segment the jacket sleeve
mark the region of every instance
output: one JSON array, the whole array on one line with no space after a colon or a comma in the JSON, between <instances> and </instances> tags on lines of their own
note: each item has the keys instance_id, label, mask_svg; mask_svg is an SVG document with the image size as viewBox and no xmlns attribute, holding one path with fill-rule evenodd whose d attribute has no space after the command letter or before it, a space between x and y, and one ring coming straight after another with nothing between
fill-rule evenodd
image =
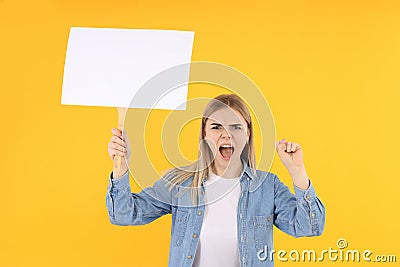
<instances>
[{"instance_id":1,"label":"jacket sleeve","mask_svg":"<svg viewBox=\"0 0 400 267\"><path fill-rule=\"evenodd\" d=\"M157 180L152 186L144 188L140 193L132 193L129 182L129 171L121 177L114 179L112 177L113 172L111 172L107 189L106 198L106 206L108 211L110 222L117 225L140 225L147 224L166 214L171 213L171 193L165 185L168 184L162 179Z\"/></svg>"},{"instance_id":2,"label":"jacket sleeve","mask_svg":"<svg viewBox=\"0 0 400 267\"><path fill-rule=\"evenodd\" d=\"M293 195L287 186L280 181L278 177L274 174L274 192L275 196L274 201L274 223L278 228L286 233L295 237L308 236L318 236L322 234L325 224L325 208L323 204L316 194L312 183L310 179L309 188L305 190L301 189L294 185L295 194Z\"/></svg>"}]
</instances>

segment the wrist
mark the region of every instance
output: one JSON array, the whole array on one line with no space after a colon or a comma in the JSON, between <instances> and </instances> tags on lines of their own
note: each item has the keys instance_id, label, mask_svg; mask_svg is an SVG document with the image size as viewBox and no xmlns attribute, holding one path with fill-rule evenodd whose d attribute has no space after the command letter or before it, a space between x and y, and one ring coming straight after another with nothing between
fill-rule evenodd
<instances>
[{"instance_id":1,"label":"wrist","mask_svg":"<svg viewBox=\"0 0 400 267\"><path fill-rule=\"evenodd\" d=\"M129 168L128 167L124 159L123 158L121 164L119 168L116 168L114 165L113 172L113 179L116 179L121 177L127 173Z\"/></svg>"},{"instance_id":2,"label":"wrist","mask_svg":"<svg viewBox=\"0 0 400 267\"><path fill-rule=\"evenodd\" d=\"M291 176L300 176L306 174L306 170L304 164L298 166L294 166L290 168L288 168L288 172L289 172Z\"/></svg>"},{"instance_id":3,"label":"wrist","mask_svg":"<svg viewBox=\"0 0 400 267\"><path fill-rule=\"evenodd\" d=\"M289 171L293 181L294 185L300 188L301 189L308 189L309 185L309 179L305 169L304 165L303 165L298 168L294 169L293 169Z\"/></svg>"},{"instance_id":4,"label":"wrist","mask_svg":"<svg viewBox=\"0 0 400 267\"><path fill-rule=\"evenodd\" d=\"M120 169L122 170L118 171L113 171L113 173L112 178L115 179L121 178L123 176L129 171L127 170Z\"/></svg>"}]
</instances>

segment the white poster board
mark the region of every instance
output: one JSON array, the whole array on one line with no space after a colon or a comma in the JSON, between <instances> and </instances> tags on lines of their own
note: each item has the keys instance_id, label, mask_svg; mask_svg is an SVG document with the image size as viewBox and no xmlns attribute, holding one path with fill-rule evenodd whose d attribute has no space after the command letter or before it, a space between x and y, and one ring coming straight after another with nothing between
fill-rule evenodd
<instances>
[{"instance_id":1,"label":"white poster board","mask_svg":"<svg viewBox=\"0 0 400 267\"><path fill-rule=\"evenodd\" d=\"M97 28L71 27L68 42L64 71L61 104L73 105L144 108L171 109L185 109L186 105L181 104L186 103L189 77L189 71L179 72L179 80L187 82L163 96L161 100L153 105L146 103L142 105L130 106L131 101L140 88L157 74L178 65L191 63L191 59L194 36L194 31L161 30L131 29Z\"/></svg>"}]
</instances>

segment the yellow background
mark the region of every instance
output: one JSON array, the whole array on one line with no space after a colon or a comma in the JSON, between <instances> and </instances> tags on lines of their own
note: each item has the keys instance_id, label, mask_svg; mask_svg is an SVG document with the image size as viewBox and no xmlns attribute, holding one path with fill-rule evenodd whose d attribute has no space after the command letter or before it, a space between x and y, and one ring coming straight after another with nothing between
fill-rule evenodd
<instances>
[{"instance_id":1,"label":"yellow background","mask_svg":"<svg viewBox=\"0 0 400 267\"><path fill-rule=\"evenodd\" d=\"M299 142L303 148L307 171L326 207L327 217L325 232L321 237L296 239L275 230L275 249L314 249L318 251L336 247L336 240L341 237L346 238L350 249L370 249L376 254L396 254L399 259L399 155L399 119L400 5L398 1L241 1L134 1L130 0L50 1L0 0L0 49L1 159L0 266L167 266L171 217L165 216L148 225L133 227L120 227L110 224L105 205L105 194L112 163L107 154L107 144L117 121L116 108L65 106L60 105L64 61L69 28L73 26L194 30L195 38L192 60L216 61L238 69L247 75L261 88L271 107L276 124L277 137ZM277 156L271 170L287 184L291 184L290 177ZM297 263L296 266L363 265L326 261L322 263ZM281 263L277 261L275 266L291 266L295 263ZM132 192L140 189L131 180ZM188 132L198 134L195 127Z\"/></svg>"}]
</instances>

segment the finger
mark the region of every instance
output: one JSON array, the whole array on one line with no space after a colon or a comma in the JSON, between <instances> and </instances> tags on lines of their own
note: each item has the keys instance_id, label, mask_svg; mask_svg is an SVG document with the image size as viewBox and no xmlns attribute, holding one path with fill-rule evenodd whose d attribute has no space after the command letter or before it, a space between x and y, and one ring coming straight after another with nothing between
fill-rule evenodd
<instances>
[{"instance_id":1,"label":"finger","mask_svg":"<svg viewBox=\"0 0 400 267\"><path fill-rule=\"evenodd\" d=\"M301 150L301 146L298 144L296 144L296 151Z\"/></svg>"},{"instance_id":2,"label":"finger","mask_svg":"<svg viewBox=\"0 0 400 267\"><path fill-rule=\"evenodd\" d=\"M117 143L118 144L126 148L127 147L126 142L121 139L120 138L116 136L112 136L111 138L111 142Z\"/></svg>"},{"instance_id":3,"label":"finger","mask_svg":"<svg viewBox=\"0 0 400 267\"><path fill-rule=\"evenodd\" d=\"M117 151L123 154L127 154L127 149L126 149L122 147L117 144L113 143L110 143L108 147L108 151L110 152L113 151Z\"/></svg>"},{"instance_id":4,"label":"finger","mask_svg":"<svg viewBox=\"0 0 400 267\"><path fill-rule=\"evenodd\" d=\"M113 144L117 144L121 146L123 146L122 144L122 140L115 136L113 136L110 138L110 142L108 143Z\"/></svg>"},{"instance_id":5,"label":"finger","mask_svg":"<svg viewBox=\"0 0 400 267\"><path fill-rule=\"evenodd\" d=\"M295 143L291 142L291 146L290 147L289 152L294 152L296 148L295 145Z\"/></svg>"},{"instance_id":6,"label":"finger","mask_svg":"<svg viewBox=\"0 0 400 267\"><path fill-rule=\"evenodd\" d=\"M279 147L281 147L285 140L286 139L281 139L283 140L275 141L275 147L277 151Z\"/></svg>"},{"instance_id":7,"label":"finger","mask_svg":"<svg viewBox=\"0 0 400 267\"><path fill-rule=\"evenodd\" d=\"M112 161L113 159L114 161L114 158L117 154L117 156L121 156L122 157L126 155L126 153L124 153L118 150L112 148L108 148L108 153Z\"/></svg>"},{"instance_id":8,"label":"finger","mask_svg":"<svg viewBox=\"0 0 400 267\"><path fill-rule=\"evenodd\" d=\"M119 133L117 128L112 128L111 130L112 134L117 135L119 134L117 133Z\"/></svg>"},{"instance_id":9,"label":"finger","mask_svg":"<svg viewBox=\"0 0 400 267\"><path fill-rule=\"evenodd\" d=\"M281 151L284 145L285 144L280 143L280 141L276 143L276 149L278 152Z\"/></svg>"},{"instance_id":10,"label":"finger","mask_svg":"<svg viewBox=\"0 0 400 267\"><path fill-rule=\"evenodd\" d=\"M115 156L117 156L124 157L125 155L126 154L118 150L114 149L110 149L109 152L109 153L113 160Z\"/></svg>"},{"instance_id":11,"label":"finger","mask_svg":"<svg viewBox=\"0 0 400 267\"><path fill-rule=\"evenodd\" d=\"M114 149L124 153L125 152L128 150L124 147L116 143L110 142L109 142L108 146L110 149Z\"/></svg>"},{"instance_id":12,"label":"finger","mask_svg":"<svg viewBox=\"0 0 400 267\"><path fill-rule=\"evenodd\" d=\"M285 150L286 144L284 140L286 139L283 139L279 141L277 145L277 150L279 153Z\"/></svg>"},{"instance_id":13,"label":"finger","mask_svg":"<svg viewBox=\"0 0 400 267\"><path fill-rule=\"evenodd\" d=\"M300 149L300 145L296 143L292 143L292 147L291 151L294 152Z\"/></svg>"},{"instance_id":14,"label":"finger","mask_svg":"<svg viewBox=\"0 0 400 267\"><path fill-rule=\"evenodd\" d=\"M117 140L112 138L114 137L120 140L123 140L122 134L118 131L120 130L114 128L115 130L114 129L113 134L110 140Z\"/></svg>"},{"instance_id":15,"label":"finger","mask_svg":"<svg viewBox=\"0 0 400 267\"><path fill-rule=\"evenodd\" d=\"M120 130L116 128L112 128L112 133L117 136L122 136L122 134L121 130Z\"/></svg>"},{"instance_id":16,"label":"finger","mask_svg":"<svg viewBox=\"0 0 400 267\"><path fill-rule=\"evenodd\" d=\"M286 147L286 151L284 152L290 152L291 151L292 143L291 142L287 142Z\"/></svg>"}]
</instances>

